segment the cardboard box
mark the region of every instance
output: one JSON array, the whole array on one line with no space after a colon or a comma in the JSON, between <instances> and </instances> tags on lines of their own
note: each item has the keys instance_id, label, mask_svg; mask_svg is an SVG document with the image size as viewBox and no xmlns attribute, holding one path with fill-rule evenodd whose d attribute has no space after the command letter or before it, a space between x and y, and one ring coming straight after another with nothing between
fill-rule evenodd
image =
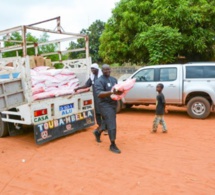
<instances>
[{"instance_id":1,"label":"cardboard box","mask_svg":"<svg viewBox=\"0 0 215 195\"><path fill-rule=\"evenodd\" d=\"M10 62L6 64L6 66L11 67L13 67L13 62Z\"/></svg>"},{"instance_id":2,"label":"cardboard box","mask_svg":"<svg viewBox=\"0 0 215 195\"><path fill-rule=\"evenodd\" d=\"M52 66L52 64L51 59L45 59L45 66L53 67Z\"/></svg>"},{"instance_id":3,"label":"cardboard box","mask_svg":"<svg viewBox=\"0 0 215 195\"><path fill-rule=\"evenodd\" d=\"M45 66L45 61L43 57L41 56L35 56L36 67L37 66Z\"/></svg>"},{"instance_id":4,"label":"cardboard box","mask_svg":"<svg viewBox=\"0 0 215 195\"><path fill-rule=\"evenodd\" d=\"M30 64L30 68L35 68L36 67L35 58L34 56L30 56L29 58Z\"/></svg>"}]
</instances>

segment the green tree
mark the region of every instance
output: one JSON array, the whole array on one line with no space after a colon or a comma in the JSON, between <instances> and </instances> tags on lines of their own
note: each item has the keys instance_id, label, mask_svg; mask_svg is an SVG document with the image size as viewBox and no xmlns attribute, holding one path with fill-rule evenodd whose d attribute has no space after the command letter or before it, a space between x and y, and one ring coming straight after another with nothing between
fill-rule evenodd
<instances>
[{"instance_id":1,"label":"green tree","mask_svg":"<svg viewBox=\"0 0 215 195\"><path fill-rule=\"evenodd\" d=\"M92 58L92 61L95 62L102 62L102 58L99 55L99 50L100 42L99 40L102 33L104 29L105 23L99 20L96 20L96 21L92 23L88 29L89 35L90 54Z\"/></svg>"},{"instance_id":2,"label":"green tree","mask_svg":"<svg viewBox=\"0 0 215 195\"><path fill-rule=\"evenodd\" d=\"M44 53L48 53L55 52L57 48L57 44L49 43L51 44L39 46L39 50L38 53L40 54ZM46 42L49 41L49 35L47 33L43 33L40 37L38 41L40 43ZM57 54L52 55L46 56L49 58L53 61L58 61L59 59L59 55Z\"/></svg>"},{"instance_id":3,"label":"green tree","mask_svg":"<svg viewBox=\"0 0 215 195\"><path fill-rule=\"evenodd\" d=\"M68 50L79 48L78 45L79 44L73 41L72 40L69 44L69 46ZM70 59L75 59L79 58L78 55L80 53L76 52L71 52L68 54Z\"/></svg>"},{"instance_id":4,"label":"green tree","mask_svg":"<svg viewBox=\"0 0 215 195\"><path fill-rule=\"evenodd\" d=\"M31 45L38 41L39 40L35 37L31 35L33 34L30 33L27 33L26 36L26 41L30 43L27 43L27 45ZM18 41L22 41L22 37L20 33L19 32L15 32L11 34L9 39L12 40ZM16 51L9 51L11 52L7 52L3 54L3 57L15 57L16 55ZM21 43L17 42L5 42L4 45L6 47L18 45L21 45ZM30 55L34 55L35 51L34 52L34 48L28 48L27 50L27 54ZM18 54L19 56L23 56L23 52L22 50L18 50ZM7 40L7 37L4 37L5 40Z\"/></svg>"},{"instance_id":5,"label":"green tree","mask_svg":"<svg viewBox=\"0 0 215 195\"><path fill-rule=\"evenodd\" d=\"M105 23L99 20L97 20L91 24L88 29L82 29L80 33L83 34L85 34L89 36L89 44L90 56L92 57L92 61L95 62L102 62L102 58L99 55L99 50L100 42L99 40L102 33L104 29ZM85 47L85 41L82 39L78 39L77 42L72 41L70 44L69 49L81 48ZM78 52L72 52L74 53L70 53L69 57L72 58L82 58L84 57L84 53Z\"/></svg>"},{"instance_id":6,"label":"green tree","mask_svg":"<svg viewBox=\"0 0 215 195\"><path fill-rule=\"evenodd\" d=\"M116 6L112 13L112 17L108 21L101 37L100 52L101 57L108 63L119 62L136 62L165 63L175 62L177 55L184 55L189 60L208 60L213 54L213 49L215 33L215 1L207 0L144 0L121 0Z\"/></svg>"},{"instance_id":7,"label":"green tree","mask_svg":"<svg viewBox=\"0 0 215 195\"><path fill-rule=\"evenodd\" d=\"M68 49L72 49L85 48L85 41L82 37L82 39L78 39L76 42L72 41L70 42L69 47ZM85 52L83 51L79 51L77 52L73 52L69 53L69 58L72 59L84 58L85 56ZM88 33L87 29L82 29L80 32L80 34L84 34L89 36L89 31Z\"/></svg>"},{"instance_id":8,"label":"green tree","mask_svg":"<svg viewBox=\"0 0 215 195\"><path fill-rule=\"evenodd\" d=\"M40 43L49 41L49 36L47 33L43 33L40 37L41 38L37 38L30 33L27 33L26 36L27 45L31 45L35 43ZM57 45L52 43L51 44L40 46L38 48L38 54L46 53L50 53L56 51L57 47ZM20 33L19 32L15 32L10 35L10 40L21 41L22 41L22 37ZM3 54L3 57L15 57L16 55L16 51L11 51ZM22 43L16 42L5 42L4 46L7 47L12 46L19 45ZM59 56L60 55L56 54L54 55L46 56L49 58L53 61L57 61L59 60ZM27 55L35 55L35 48L27 48ZM19 56L23 56L23 52L22 50L18 50L18 54ZM62 57L63 60L67 58L66 54L65 56L64 54ZM7 40L7 38L5 35L4 39Z\"/></svg>"},{"instance_id":9,"label":"green tree","mask_svg":"<svg viewBox=\"0 0 215 195\"><path fill-rule=\"evenodd\" d=\"M168 62L174 62L175 60L175 56L177 53L180 48L181 50L181 44L182 40L181 33L179 33L177 29L174 29L168 26L164 26L155 24L157 25L155 25L151 26L147 31L140 34L136 42L137 48L146 47L146 48L149 53L150 64L164 64Z\"/></svg>"}]
</instances>

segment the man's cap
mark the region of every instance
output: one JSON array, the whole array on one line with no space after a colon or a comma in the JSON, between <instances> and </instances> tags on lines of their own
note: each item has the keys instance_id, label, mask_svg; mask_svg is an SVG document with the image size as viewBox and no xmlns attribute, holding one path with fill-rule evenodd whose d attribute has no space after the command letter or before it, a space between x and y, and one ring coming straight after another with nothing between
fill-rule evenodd
<instances>
[{"instance_id":1,"label":"man's cap","mask_svg":"<svg viewBox=\"0 0 215 195\"><path fill-rule=\"evenodd\" d=\"M99 69L99 65L97 63L93 63L91 66L91 68Z\"/></svg>"}]
</instances>

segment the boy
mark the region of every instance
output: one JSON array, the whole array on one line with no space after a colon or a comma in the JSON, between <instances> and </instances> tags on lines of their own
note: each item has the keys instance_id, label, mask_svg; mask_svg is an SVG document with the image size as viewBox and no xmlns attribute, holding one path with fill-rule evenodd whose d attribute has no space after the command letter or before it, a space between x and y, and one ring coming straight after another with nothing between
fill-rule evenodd
<instances>
[{"instance_id":1,"label":"boy","mask_svg":"<svg viewBox=\"0 0 215 195\"><path fill-rule=\"evenodd\" d=\"M166 124L164 120L164 112L169 112L164 108L166 107L165 98L162 92L162 91L164 87L165 86L161 83L158 83L156 87L156 92L157 90L158 94L156 98L156 114L155 118L153 122L153 128L152 133L156 133L157 131L158 126L159 122L161 124L163 129L163 133L167 133L167 129Z\"/></svg>"}]
</instances>

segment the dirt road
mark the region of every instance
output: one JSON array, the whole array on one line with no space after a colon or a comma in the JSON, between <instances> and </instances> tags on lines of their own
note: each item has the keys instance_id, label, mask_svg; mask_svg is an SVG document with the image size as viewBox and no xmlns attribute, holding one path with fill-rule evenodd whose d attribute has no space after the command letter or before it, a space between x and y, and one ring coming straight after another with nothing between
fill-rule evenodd
<instances>
[{"instance_id":1,"label":"dirt road","mask_svg":"<svg viewBox=\"0 0 215 195\"><path fill-rule=\"evenodd\" d=\"M215 195L215 129L214 125L215 117L215 113L205 120L196 120L189 118L183 109L176 111L171 107L169 114L165 116L169 132L166 134L161 133L161 129L155 134L150 133L152 122L154 115L153 107L136 107L118 114L118 133L117 145L122 150L122 154L114 154L109 151L109 141L107 136L102 135L102 143L96 143L92 133L93 128L62 138L40 146L35 144L33 138L33 132L29 131L20 136L0 138L0 194L6 195L29 194L56 194L60 195L73 194L80 194L95 195L99 194L108 195L140 195L144 194L148 195L155 194L175 195L179 194L200 195Z\"/></svg>"}]
</instances>

